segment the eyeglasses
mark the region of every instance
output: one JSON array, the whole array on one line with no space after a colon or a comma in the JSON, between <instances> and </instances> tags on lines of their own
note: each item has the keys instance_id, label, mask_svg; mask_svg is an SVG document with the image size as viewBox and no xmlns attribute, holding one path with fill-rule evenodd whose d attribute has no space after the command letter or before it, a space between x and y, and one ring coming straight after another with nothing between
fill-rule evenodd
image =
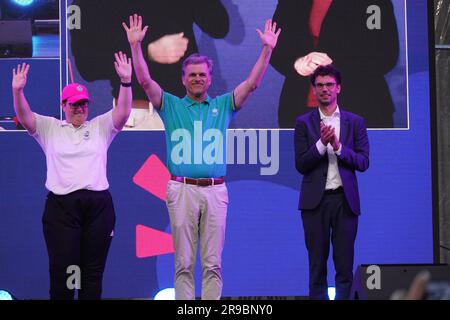
<instances>
[{"instance_id":1,"label":"eyeglasses","mask_svg":"<svg viewBox=\"0 0 450 320\"><path fill-rule=\"evenodd\" d=\"M314 86L317 88L321 89L325 87L328 89L331 89L335 87L336 83L329 82L327 83L316 83Z\"/></svg>"},{"instance_id":2,"label":"eyeglasses","mask_svg":"<svg viewBox=\"0 0 450 320\"><path fill-rule=\"evenodd\" d=\"M73 111L79 108L83 109L83 111L87 109L89 105L89 102L87 101L80 101L82 102L68 103L68 106L69 104L71 110Z\"/></svg>"}]
</instances>

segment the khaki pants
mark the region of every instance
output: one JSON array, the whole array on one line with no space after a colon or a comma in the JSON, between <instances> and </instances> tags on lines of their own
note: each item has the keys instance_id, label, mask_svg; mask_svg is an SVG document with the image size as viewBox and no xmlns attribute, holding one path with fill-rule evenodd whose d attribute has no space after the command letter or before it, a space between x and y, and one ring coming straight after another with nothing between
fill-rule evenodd
<instances>
[{"instance_id":1,"label":"khaki pants","mask_svg":"<svg viewBox=\"0 0 450 320\"><path fill-rule=\"evenodd\" d=\"M225 183L218 185L204 187L177 182L171 180L168 184L166 201L170 218L175 251L175 291L177 300L188 300L195 299L194 268L198 241L200 237L200 253L202 269L202 299L209 300L217 300L221 298L222 284L221 259L224 243L228 198L228 193Z\"/></svg>"}]
</instances>

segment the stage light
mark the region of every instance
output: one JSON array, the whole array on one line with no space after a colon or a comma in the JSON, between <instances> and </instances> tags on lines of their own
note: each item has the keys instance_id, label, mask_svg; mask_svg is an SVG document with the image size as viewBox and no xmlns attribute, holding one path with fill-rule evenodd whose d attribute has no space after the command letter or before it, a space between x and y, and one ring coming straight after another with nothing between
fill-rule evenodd
<instances>
[{"instance_id":1,"label":"stage light","mask_svg":"<svg viewBox=\"0 0 450 320\"><path fill-rule=\"evenodd\" d=\"M33 4L34 0L12 0L13 3L20 6L28 6L32 4Z\"/></svg>"},{"instance_id":2,"label":"stage light","mask_svg":"<svg viewBox=\"0 0 450 320\"><path fill-rule=\"evenodd\" d=\"M160 291L155 295L154 300L175 300L175 289L173 288L167 288Z\"/></svg>"},{"instance_id":3,"label":"stage light","mask_svg":"<svg viewBox=\"0 0 450 320\"><path fill-rule=\"evenodd\" d=\"M328 294L329 300L335 300L336 292L335 288L333 287L329 287L328 290Z\"/></svg>"},{"instance_id":4,"label":"stage light","mask_svg":"<svg viewBox=\"0 0 450 320\"><path fill-rule=\"evenodd\" d=\"M3 300L15 300L14 296L7 291L5 290L0 289L0 301Z\"/></svg>"},{"instance_id":5,"label":"stage light","mask_svg":"<svg viewBox=\"0 0 450 320\"><path fill-rule=\"evenodd\" d=\"M33 21L38 20L59 20L59 0L0 0L1 20L31 20Z\"/></svg>"}]
</instances>

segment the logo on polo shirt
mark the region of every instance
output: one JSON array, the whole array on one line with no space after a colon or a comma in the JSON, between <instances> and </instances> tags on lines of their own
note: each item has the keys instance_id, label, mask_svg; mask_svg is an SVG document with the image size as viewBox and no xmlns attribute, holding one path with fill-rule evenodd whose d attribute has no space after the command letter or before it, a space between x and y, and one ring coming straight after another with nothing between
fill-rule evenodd
<instances>
[{"instance_id":1,"label":"logo on polo shirt","mask_svg":"<svg viewBox=\"0 0 450 320\"><path fill-rule=\"evenodd\" d=\"M90 137L90 132L89 131L85 131L83 135L84 140L88 140Z\"/></svg>"},{"instance_id":2,"label":"logo on polo shirt","mask_svg":"<svg viewBox=\"0 0 450 320\"><path fill-rule=\"evenodd\" d=\"M213 116L217 116L218 114L218 110L219 109L215 108L213 109L212 110Z\"/></svg>"}]
</instances>

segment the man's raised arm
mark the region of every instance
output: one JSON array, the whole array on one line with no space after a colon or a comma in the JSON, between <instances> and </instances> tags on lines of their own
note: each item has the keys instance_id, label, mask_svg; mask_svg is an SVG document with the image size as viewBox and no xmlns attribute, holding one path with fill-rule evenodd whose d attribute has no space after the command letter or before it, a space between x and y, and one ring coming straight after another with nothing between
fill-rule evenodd
<instances>
[{"instance_id":1,"label":"man's raised arm","mask_svg":"<svg viewBox=\"0 0 450 320\"><path fill-rule=\"evenodd\" d=\"M144 58L141 44L149 26L142 27L142 17L135 14L129 17L129 28L124 22L122 24L127 34L127 37L130 45L134 69L135 71L137 80L146 93L149 99L155 108L160 108L162 101L162 90L158 83L151 78L147 63Z\"/></svg>"}]
</instances>

